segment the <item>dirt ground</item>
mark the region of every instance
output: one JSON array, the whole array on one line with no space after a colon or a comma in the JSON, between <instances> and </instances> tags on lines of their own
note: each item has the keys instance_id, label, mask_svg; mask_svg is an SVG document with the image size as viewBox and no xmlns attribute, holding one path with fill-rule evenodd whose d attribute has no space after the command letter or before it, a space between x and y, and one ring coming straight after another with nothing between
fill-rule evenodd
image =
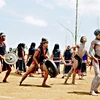
<instances>
[{"instance_id":1,"label":"dirt ground","mask_svg":"<svg viewBox=\"0 0 100 100\"><path fill-rule=\"evenodd\" d=\"M34 77L27 77L25 81L24 81L22 86L19 86L18 83L20 80L22 76L16 75L15 73L15 69L13 68L11 73L8 79L9 82L7 83L2 83L2 80L5 74L5 72L2 72L0 75L0 100L81 100L99 100L100 98L100 94L97 96L92 96L89 94L91 82L94 76L93 68L92 68L91 72L88 66L87 72L87 76L84 77L84 80L80 80L77 78L79 78L77 74L76 81L77 85L66 84L65 86L64 81L66 79L62 79L62 74L63 64L61 67L61 74L59 75L55 78L51 78L49 77L47 81L47 84L51 86L49 87L41 87L42 82L43 78L39 75L35 74ZM71 83L71 76L70 79L69 78L68 83ZM100 88L99 89L100 91Z\"/></svg>"}]
</instances>

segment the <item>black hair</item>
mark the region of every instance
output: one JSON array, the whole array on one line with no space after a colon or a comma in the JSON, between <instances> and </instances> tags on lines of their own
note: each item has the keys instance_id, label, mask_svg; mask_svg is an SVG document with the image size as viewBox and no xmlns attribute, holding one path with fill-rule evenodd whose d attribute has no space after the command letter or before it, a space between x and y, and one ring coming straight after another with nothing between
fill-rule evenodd
<instances>
[{"instance_id":1,"label":"black hair","mask_svg":"<svg viewBox=\"0 0 100 100\"><path fill-rule=\"evenodd\" d=\"M0 39L4 36L6 35L2 32L0 34Z\"/></svg>"},{"instance_id":2,"label":"black hair","mask_svg":"<svg viewBox=\"0 0 100 100\"><path fill-rule=\"evenodd\" d=\"M54 51L59 49L59 44L55 44L54 47L53 52L54 54Z\"/></svg>"},{"instance_id":3,"label":"black hair","mask_svg":"<svg viewBox=\"0 0 100 100\"><path fill-rule=\"evenodd\" d=\"M83 40L87 38L84 36L83 36L80 38L80 42L83 43Z\"/></svg>"},{"instance_id":4,"label":"black hair","mask_svg":"<svg viewBox=\"0 0 100 100\"><path fill-rule=\"evenodd\" d=\"M35 48L36 44L35 42L32 42L30 46L30 48Z\"/></svg>"},{"instance_id":5,"label":"black hair","mask_svg":"<svg viewBox=\"0 0 100 100\"><path fill-rule=\"evenodd\" d=\"M94 32L94 34L96 37L99 33L100 35L100 29L96 29Z\"/></svg>"},{"instance_id":6,"label":"black hair","mask_svg":"<svg viewBox=\"0 0 100 100\"><path fill-rule=\"evenodd\" d=\"M41 41L40 45L41 44L48 43L48 40L46 38L42 38Z\"/></svg>"}]
</instances>

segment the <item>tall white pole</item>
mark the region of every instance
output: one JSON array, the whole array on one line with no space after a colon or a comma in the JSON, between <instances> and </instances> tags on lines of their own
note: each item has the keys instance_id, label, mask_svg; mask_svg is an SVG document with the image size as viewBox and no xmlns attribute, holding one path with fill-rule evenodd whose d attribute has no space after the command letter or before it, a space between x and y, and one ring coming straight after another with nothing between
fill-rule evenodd
<instances>
[{"instance_id":1,"label":"tall white pole","mask_svg":"<svg viewBox=\"0 0 100 100\"><path fill-rule=\"evenodd\" d=\"M78 0L76 0L76 16L75 29L75 46L77 43L77 30L78 26L77 28L78 20Z\"/></svg>"}]
</instances>

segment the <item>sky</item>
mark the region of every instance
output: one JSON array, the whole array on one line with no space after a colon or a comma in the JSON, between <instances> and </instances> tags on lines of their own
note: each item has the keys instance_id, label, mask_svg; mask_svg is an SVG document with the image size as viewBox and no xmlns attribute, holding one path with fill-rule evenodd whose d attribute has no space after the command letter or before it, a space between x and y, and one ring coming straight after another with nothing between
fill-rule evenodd
<instances>
[{"instance_id":1,"label":"sky","mask_svg":"<svg viewBox=\"0 0 100 100\"><path fill-rule=\"evenodd\" d=\"M36 43L36 47L38 47L41 41L42 36L43 37L48 39L49 43L48 47L49 49L50 54L51 53L55 44L58 43L62 52L66 49L65 48L67 45L74 46L75 42L74 41L75 30L76 12L76 0L0 0L0 32L4 32L6 36L6 41L7 51L10 47L15 48L16 48L19 43L25 43L28 48L29 48L31 43L34 42ZM80 38L81 36L85 36L87 37L87 41L86 45L88 49L90 45L92 40L95 39L94 32L96 29L100 28L100 18L99 20L100 14L100 0L78 0L78 15L77 28L78 26L77 44L81 43L80 42Z\"/></svg>"}]
</instances>

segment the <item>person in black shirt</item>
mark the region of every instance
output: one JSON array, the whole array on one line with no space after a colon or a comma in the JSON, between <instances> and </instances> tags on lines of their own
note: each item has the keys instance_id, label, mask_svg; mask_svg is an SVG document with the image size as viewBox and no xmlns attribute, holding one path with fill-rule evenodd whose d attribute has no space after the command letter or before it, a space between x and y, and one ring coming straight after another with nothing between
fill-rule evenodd
<instances>
[{"instance_id":1,"label":"person in black shirt","mask_svg":"<svg viewBox=\"0 0 100 100\"><path fill-rule=\"evenodd\" d=\"M55 63L57 67L59 75L60 73L60 66L61 60L64 64L65 66L66 64L66 62L65 62L63 57L61 53L61 51L59 47L59 44L56 43L54 46L50 59L52 59Z\"/></svg>"},{"instance_id":2,"label":"person in black shirt","mask_svg":"<svg viewBox=\"0 0 100 100\"><path fill-rule=\"evenodd\" d=\"M32 42L28 51L27 59L26 62L27 62L26 66L26 70L29 70L29 68L33 60L33 56L35 51L35 46L36 46L35 42ZM29 75L31 78L33 76L31 72Z\"/></svg>"},{"instance_id":3,"label":"person in black shirt","mask_svg":"<svg viewBox=\"0 0 100 100\"><path fill-rule=\"evenodd\" d=\"M24 51L25 47L25 44L23 43L19 43L17 47L17 48L18 61L16 63L16 72L15 73L19 75L22 75L21 72L22 74L22 71L26 72L25 63L25 49Z\"/></svg>"},{"instance_id":4,"label":"person in black shirt","mask_svg":"<svg viewBox=\"0 0 100 100\"><path fill-rule=\"evenodd\" d=\"M71 47L69 46L67 46L65 51L64 52L63 56L65 61L67 65L65 65L63 71L64 75L62 77L63 79L66 75L67 77L67 75L70 70L72 66L72 54Z\"/></svg>"}]
</instances>

